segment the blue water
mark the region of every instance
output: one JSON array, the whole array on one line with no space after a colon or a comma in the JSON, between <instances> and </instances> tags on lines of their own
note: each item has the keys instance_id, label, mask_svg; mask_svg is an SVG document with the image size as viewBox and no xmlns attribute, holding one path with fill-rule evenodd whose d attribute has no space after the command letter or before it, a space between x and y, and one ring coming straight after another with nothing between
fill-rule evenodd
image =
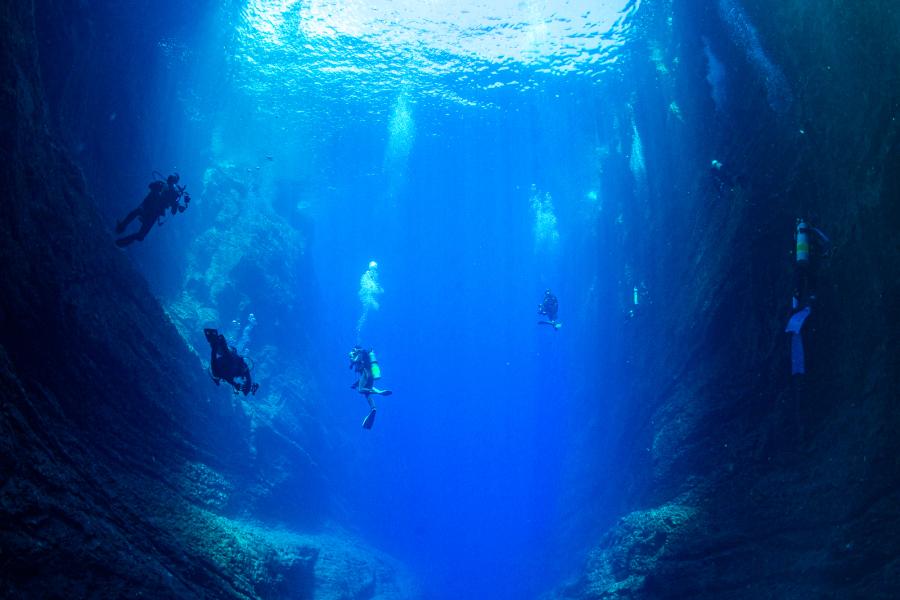
<instances>
[{"instance_id":1,"label":"blue water","mask_svg":"<svg viewBox=\"0 0 900 600\"><path fill-rule=\"evenodd\" d=\"M549 529L555 514L566 435L568 363L573 351L573 335L536 326L535 306L548 285L564 298L572 296L576 282L550 257L537 256L528 202L530 181L527 158L499 148L523 145L511 140L490 153L484 145L502 134L497 125L469 132L463 122L427 124L421 126L438 134L423 141L411 159L404 187L394 199L371 198L376 210L331 214L317 222L317 273L336 339L329 354L338 356L355 342L352 326L360 309L353 289L358 271L370 258L378 260L383 292L380 311L370 314L359 339L377 349L384 373L383 385L394 388L395 395L379 402L383 409L370 436L355 433L346 440L356 461L345 484L358 515L373 538L429 574L439 577L448 597L459 597L465 589L482 589L488 594L522 585L536 575L525 568L537 550L551 542ZM323 379L338 384L328 387L336 421L355 425L364 413L362 400L347 394L348 373L339 360ZM367 198L374 192L364 184L347 189L348 198ZM572 304L560 316L575 323ZM545 185L563 184L551 175Z\"/></svg>"},{"instance_id":2,"label":"blue water","mask_svg":"<svg viewBox=\"0 0 900 600\"><path fill-rule=\"evenodd\" d=\"M205 219L223 199L205 191L211 170L226 171L248 188L260 211L273 209L306 237L304 256L312 270L281 282L304 301L301 311L276 324L272 306L249 290L249 305L220 316L222 327L253 312L259 323L247 341L250 355L269 343L278 351L259 360L263 374L288 372L299 344L314 381L306 413L325 433L321 446L308 448L332 503L327 525L348 530L407 564L430 599L537 597L576 567L583 551L572 515L593 509L571 505L571 489L594 457L581 455L586 422L596 432L616 380L600 370L614 341L603 339L604 322L633 317L632 296L647 290L633 258L599 254L603 234L622 237L636 208L625 205L635 186L646 185L645 139L634 112L612 132L597 123L603 104L625 103L605 81L615 78L640 1L568 2L555 6L526 2L473 2L463 10L425 2L304 2L255 0L214 6L173 28L143 61L150 77L161 81L147 101L160 109L144 132L147 161L160 170L178 169L196 198L194 207L129 251L168 301L178 298L186 264L183 251L212 226ZM347 351L357 342L376 349L390 397L377 399L379 414L371 432L359 427L368 409L363 398L350 389ZM559 297L562 330L537 325L536 307L548 287ZM360 280L372 260L378 262L378 307L361 302ZM620 154L628 180L599 168L610 154ZM747 34L749 52L764 57L756 35Z\"/></svg>"},{"instance_id":3,"label":"blue water","mask_svg":"<svg viewBox=\"0 0 900 600\"><path fill-rule=\"evenodd\" d=\"M849 74L844 51L867 53L866 36L836 37L832 52L817 37L839 32L833 13L819 24L811 2L787 2L777 10L749 0L642 2L638 0L271 0L54 3L36 0L35 15L51 128L80 168L109 228L140 201L152 172L180 172L193 204L122 253L135 263L196 358L198 378L209 355L202 328L219 327L252 363L259 394L244 398L209 382L188 399L216 418L181 424L211 475L184 479L185 496L216 507L235 529L324 533L349 556L373 572L371 547L394 557L418 582L422 599L532 599L588 573L618 568L619 558L583 569L587 553L603 546L603 534L621 515L674 501L721 458L728 482L742 472L727 433L713 431L726 411L751 451L751 479L778 417L762 394L741 405L767 424L760 435L720 397L742 386L740 376L705 397L732 356L746 368L754 351L776 352L757 332L734 353L708 341L736 339L735 313L774 323L784 277L796 211L831 204L826 176L802 165L845 132L814 113L870 104L810 92L813 87ZM360 427L369 405L353 388L347 353L356 343L376 350L389 397L379 397L374 429ZM537 305L548 287L559 297L560 331L538 324ZM791 354L795 374L816 360L815 345L795 335ZM876 157L880 151L860 123L859 147ZM893 114L886 101L872 104L876 121L887 123ZM696 458L721 440L728 451L710 461ZM234 443L211 461L208 447L226 436ZM870 7L864 23L875 32L885 23ZM841 154L824 153L821 164L838 164ZM691 410L682 429L678 406Z\"/></svg>"},{"instance_id":4,"label":"blue water","mask_svg":"<svg viewBox=\"0 0 900 600\"><path fill-rule=\"evenodd\" d=\"M416 113L417 137L400 180L389 195L391 173L337 183L335 206L323 207L316 219L315 262L325 318L322 343L336 360L321 372L331 415L348 453L330 457L345 474L343 485L362 532L421 572L435 598L458 598L479 589L478 597L522 597L526 589L550 582L546 551L552 543L570 418L571 368L581 342L575 298L584 297L591 275L565 253L571 245L562 226L579 218L563 201L556 201L561 240L554 247L537 242L531 184L562 198L583 195L555 165L579 160L570 140L529 130L532 119L469 107L450 117L423 106ZM361 398L347 391L351 378L342 357L356 341L376 347L383 371L381 385L394 389L394 396L378 401L381 409L372 432L356 430L366 408ZM357 340L355 325L361 310L356 288L369 259L379 263L380 309L370 312ZM562 298L561 318L567 326L558 332L537 325L536 306L548 286ZM384 151L383 139L355 141L355 165L368 156L375 169ZM335 173L349 164L335 157Z\"/></svg>"}]
</instances>

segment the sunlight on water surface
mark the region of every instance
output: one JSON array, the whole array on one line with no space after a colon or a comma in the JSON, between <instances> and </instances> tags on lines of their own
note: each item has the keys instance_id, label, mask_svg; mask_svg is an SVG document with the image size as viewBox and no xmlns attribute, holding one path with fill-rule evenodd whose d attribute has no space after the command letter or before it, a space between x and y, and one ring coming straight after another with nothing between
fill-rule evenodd
<instances>
[{"instance_id":1,"label":"sunlight on water surface","mask_svg":"<svg viewBox=\"0 0 900 600\"><path fill-rule=\"evenodd\" d=\"M431 0L384 0L375 2L355 0L248 0L238 27L237 61L244 86L252 92L272 94L281 99L312 86L325 86L324 94L353 99L387 92L395 97L398 90L416 88L421 96L435 96L443 100L463 104L486 104L480 93L505 87L526 91L538 85L542 77L574 74L589 78L599 77L614 60L628 30L628 18L639 8L640 0L574 0L554 2L525 0L473 0L458 2Z\"/></svg>"}]
</instances>

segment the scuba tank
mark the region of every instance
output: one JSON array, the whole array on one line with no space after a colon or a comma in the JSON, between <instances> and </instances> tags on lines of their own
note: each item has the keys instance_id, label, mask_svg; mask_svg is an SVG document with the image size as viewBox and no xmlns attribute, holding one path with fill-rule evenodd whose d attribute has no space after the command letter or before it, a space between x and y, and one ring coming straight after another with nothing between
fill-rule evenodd
<instances>
[{"instance_id":1,"label":"scuba tank","mask_svg":"<svg viewBox=\"0 0 900 600\"><path fill-rule=\"evenodd\" d=\"M799 264L808 264L810 256L809 239L809 228L802 218L797 221L796 240L796 259Z\"/></svg>"},{"instance_id":2,"label":"scuba tank","mask_svg":"<svg viewBox=\"0 0 900 600\"><path fill-rule=\"evenodd\" d=\"M636 307L639 303L639 294L637 286L633 286L633 303Z\"/></svg>"},{"instance_id":3,"label":"scuba tank","mask_svg":"<svg viewBox=\"0 0 900 600\"><path fill-rule=\"evenodd\" d=\"M369 352L370 368L371 373L373 380L378 380L381 376L380 367L378 364L376 356L374 350Z\"/></svg>"}]
</instances>

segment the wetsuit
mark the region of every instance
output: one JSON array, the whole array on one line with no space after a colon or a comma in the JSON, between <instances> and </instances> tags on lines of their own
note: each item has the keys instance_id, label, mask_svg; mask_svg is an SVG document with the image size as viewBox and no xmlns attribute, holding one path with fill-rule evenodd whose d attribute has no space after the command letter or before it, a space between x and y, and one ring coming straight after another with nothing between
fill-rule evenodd
<instances>
[{"instance_id":1,"label":"wetsuit","mask_svg":"<svg viewBox=\"0 0 900 600\"><path fill-rule=\"evenodd\" d=\"M548 320L551 322L556 322L558 310L558 300L553 294L547 293L542 303L539 307L539 314L547 316Z\"/></svg>"},{"instance_id":2,"label":"wetsuit","mask_svg":"<svg viewBox=\"0 0 900 600\"><path fill-rule=\"evenodd\" d=\"M256 392L258 385L252 383L249 367L243 357L240 356L234 348L228 346L223 334L218 334L214 342L210 341L211 348L210 369L212 376L218 385L218 380L226 380L237 392L241 392L245 395ZM243 379L242 383L234 380L238 378Z\"/></svg>"},{"instance_id":3,"label":"wetsuit","mask_svg":"<svg viewBox=\"0 0 900 600\"><path fill-rule=\"evenodd\" d=\"M165 213L166 209L170 209L173 216L181 208L178 201L183 193L177 186L160 181L155 181L149 184L150 191L141 204L127 215L123 221L118 224L116 229L117 233L122 233L135 218L140 218L141 226L138 232L116 240L116 244L121 247L127 246L135 241L142 241L159 218Z\"/></svg>"}]
</instances>

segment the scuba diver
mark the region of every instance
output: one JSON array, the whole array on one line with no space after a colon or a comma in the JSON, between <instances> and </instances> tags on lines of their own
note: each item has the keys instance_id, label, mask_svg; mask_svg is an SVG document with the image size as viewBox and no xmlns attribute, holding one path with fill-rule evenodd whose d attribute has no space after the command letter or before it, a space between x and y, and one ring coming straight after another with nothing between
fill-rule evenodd
<instances>
[{"instance_id":1,"label":"scuba diver","mask_svg":"<svg viewBox=\"0 0 900 600\"><path fill-rule=\"evenodd\" d=\"M538 321L538 324L544 324L552 326L555 330L559 330L563 324L557 322L558 305L558 301L555 295L553 295L550 289L546 289L542 303L538 305L538 314L547 317L547 320Z\"/></svg>"},{"instance_id":2,"label":"scuba diver","mask_svg":"<svg viewBox=\"0 0 900 600\"><path fill-rule=\"evenodd\" d=\"M819 258L828 256L832 248L831 240L820 230L807 224L803 218L798 218L795 235L795 256L796 260L795 279L795 287L792 302L792 310L797 311L806 306L811 306L816 298L816 272L818 268Z\"/></svg>"},{"instance_id":3,"label":"scuba diver","mask_svg":"<svg viewBox=\"0 0 900 600\"><path fill-rule=\"evenodd\" d=\"M222 379L227 382L234 388L234 394L243 393L244 395L255 394L260 384L252 382L249 368L244 358L240 356L235 348L229 346L225 337L215 329L206 328L204 332L205 336L211 347L211 353L209 374L217 386Z\"/></svg>"},{"instance_id":4,"label":"scuba diver","mask_svg":"<svg viewBox=\"0 0 900 600\"><path fill-rule=\"evenodd\" d=\"M142 241L146 236L154 224L163 225L161 219L165 214L166 210L170 209L172 215L185 211L191 199L189 194L185 192L186 186L177 185L180 178L177 172L168 176L164 183L161 178L161 174L154 172L160 179L155 180L148 184L149 192L140 205L129 213L124 220L117 222L116 233L121 234L135 218L139 218L141 225L139 231L116 240L116 245L123 248L136 241ZM179 200L184 197L184 205L180 204Z\"/></svg>"},{"instance_id":5,"label":"scuba diver","mask_svg":"<svg viewBox=\"0 0 900 600\"><path fill-rule=\"evenodd\" d=\"M362 426L366 429L372 429L377 409L371 395L391 396L392 390L381 390L374 387L374 382L382 376L374 350L366 350L356 344L349 353L350 362L349 367L357 373L359 379L349 386L365 396L370 408L370 412L364 420Z\"/></svg>"},{"instance_id":6,"label":"scuba diver","mask_svg":"<svg viewBox=\"0 0 900 600\"><path fill-rule=\"evenodd\" d=\"M809 225L803 218L798 218L795 234L795 286L792 298L792 314L784 331L791 334L791 363L793 376L801 376L805 374L805 355L802 334L802 328L811 312L812 306L816 298L816 273L820 257L827 257L832 249L831 241L822 231Z\"/></svg>"}]
</instances>

